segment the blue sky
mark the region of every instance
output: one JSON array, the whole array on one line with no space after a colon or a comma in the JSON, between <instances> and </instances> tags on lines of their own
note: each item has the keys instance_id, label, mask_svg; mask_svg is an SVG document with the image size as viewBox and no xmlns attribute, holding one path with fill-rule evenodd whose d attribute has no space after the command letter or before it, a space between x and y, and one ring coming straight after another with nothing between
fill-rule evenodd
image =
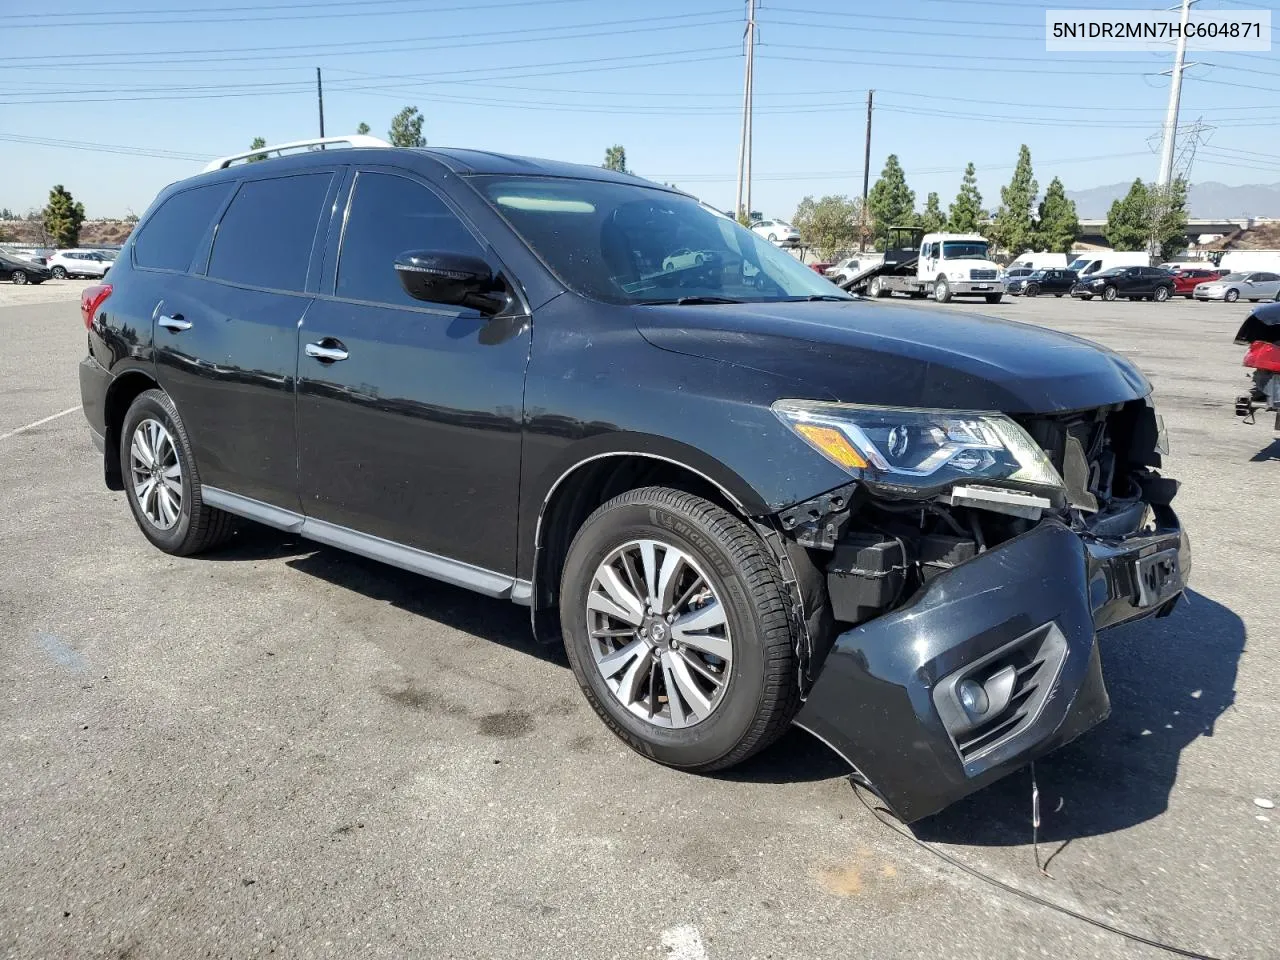
<instances>
[{"instance_id":1,"label":"blue sky","mask_svg":"<svg viewBox=\"0 0 1280 960\"><path fill-rule=\"evenodd\" d=\"M410 103L423 110L430 144L475 147L598 164L610 144L622 143L634 172L680 186L725 209L733 204L741 109L745 0L650 0L642 4L581 0L268 0L254 5L245 0L118 0L113 4L76 2L23 8L32 15L6 20L0 52L0 204L21 211L44 204L50 185L63 182L95 218L143 211L160 187L198 171L201 159L245 148L256 135L275 143L312 135L317 129L314 68L324 68L327 132L353 131L362 120L383 136L393 113ZM976 162L984 200L994 207L1022 142L1029 145L1041 187L1057 174L1071 190L1156 175L1156 135L1163 121L1172 53L1046 54L1043 11L1077 5L1043 0L759 0L753 207L786 218L805 194L860 194L866 89L877 89L871 168L873 181L889 152L898 153L921 207L928 191L938 191L945 206L955 196L966 161ZM1273 54L1198 54L1184 86L1182 120L1212 125L1192 178L1237 184L1280 182L1280 59ZM1265 9L1275 1L1201 0L1200 9ZM1097 7L1138 10L1162 4L1115 0Z\"/></svg>"}]
</instances>

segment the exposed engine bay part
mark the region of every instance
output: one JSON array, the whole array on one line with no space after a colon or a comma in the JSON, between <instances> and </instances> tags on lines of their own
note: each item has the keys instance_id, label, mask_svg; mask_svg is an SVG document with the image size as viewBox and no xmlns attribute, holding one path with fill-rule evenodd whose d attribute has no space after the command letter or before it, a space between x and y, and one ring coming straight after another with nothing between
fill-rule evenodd
<instances>
[{"instance_id":1,"label":"exposed engine bay part","mask_svg":"<svg viewBox=\"0 0 1280 960\"><path fill-rule=\"evenodd\" d=\"M970 485L952 487L946 497L946 502L953 506L963 506L988 510L1034 521L1039 520L1043 512L1051 508L1052 503L1048 498L1015 489Z\"/></svg>"}]
</instances>

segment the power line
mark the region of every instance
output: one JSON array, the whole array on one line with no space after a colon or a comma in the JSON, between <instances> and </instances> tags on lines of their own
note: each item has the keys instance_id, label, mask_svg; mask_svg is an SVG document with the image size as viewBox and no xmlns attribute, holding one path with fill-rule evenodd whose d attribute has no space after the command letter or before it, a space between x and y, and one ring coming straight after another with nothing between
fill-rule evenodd
<instances>
[{"instance_id":1,"label":"power line","mask_svg":"<svg viewBox=\"0 0 1280 960\"><path fill-rule=\"evenodd\" d=\"M42 18L16 22L11 18L5 24L6 30L19 29L116 26L114 25L180 25L210 23L257 23L283 21L329 19L357 17L363 18L390 15L402 16L418 13L434 14L460 11L473 12L481 10L528 6L526 0L506 0L502 2L480 5L473 4L447 7L431 7L418 11L391 10L375 11L349 11L325 13L302 13L294 15L274 15L266 17L249 17L241 16L222 18L143 19L46 23ZM587 0L539 0L540 5L589 2ZM119 15L114 11L104 11L102 15ZM294 5L293 9L305 9L304 5Z\"/></svg>"},{"instance_id":2,"label":"power line","mask_svg":"<svg viewBox=\"0 0 1280 960\"><path fill-rule=\"evenodd\" d=\"M357 46L378 47L406 43L423 43L455 40L482 39L515 34L526 36L530 33L555 32L637 24L659 24L671 21L726 15L736 12L734 7L720 7L706 12L614 20L592 21L548 27L525 27L502 30L469 31L455 34L435 34L417 37L399 37L387 40L353 40L245 47L220 47L178 50L166 48L165 53L180 59L175 62L188 63L203 54L220 64L226 62L228 54L261 52L275 54L285 51L301 51L309 57L324 49L337 48L347 50ZM155 51L103 51L95 54L90 63L96 68L106 63L116 63L115 58L142 58L140 65L156 64ZM0 64L22 60L21 66L33 66L35 61L52 61L61 69L66 67L65 54L0 57ZM272 56L248 59L276 59ZM380 49L360 52L386 52Z\"/></svg>"}]
</instances>

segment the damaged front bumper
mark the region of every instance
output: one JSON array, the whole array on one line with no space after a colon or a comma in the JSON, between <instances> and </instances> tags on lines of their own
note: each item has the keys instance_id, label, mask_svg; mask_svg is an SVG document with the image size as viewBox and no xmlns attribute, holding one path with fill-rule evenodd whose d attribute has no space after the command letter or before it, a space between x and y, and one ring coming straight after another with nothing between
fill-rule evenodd
<instances>
[{"instance_id":1,"label":"damaged front bumper","mask_svg":"<svg viewBox=\"0 0 1280 960\"><path fill-rule=\"evenodd\" d=\"M1054 518L930 580L908 605L857 626L838 636L795 722L842 755L905 822L928 816L1084 733L1107 717L1110 707L1097 649L1096 631L1142 617L1169 613L1186 585L1190 567L1189 542L1171 508L1154 507L1155 529L1127 536L1078 533Z\"/></svg>"}]
</instances>

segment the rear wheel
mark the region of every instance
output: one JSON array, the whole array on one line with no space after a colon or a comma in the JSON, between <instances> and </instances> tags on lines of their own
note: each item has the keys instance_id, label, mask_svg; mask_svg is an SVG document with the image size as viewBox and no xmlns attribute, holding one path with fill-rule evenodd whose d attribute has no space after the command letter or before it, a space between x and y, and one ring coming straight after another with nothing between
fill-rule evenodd
<instances>
[{"instance_id":1,"label":"rear wheel","mask_svg":"<svg viewBox=\"0 0 1280 960\"><path fill-rule=\"evenodd\" d=\"M53 278L61 280L67 278L67 273L64 267L60 265L53 267L51 271Z\"/></svg>"},{"instance_id":2,"label":"rear wheel","mask_svg":"<svg viewBox=\"0 0 1280 960\"><path fill-rule=\"evenodd\" d=\"M170 398L162 390L152 389L139 394L126 413L121 432L120 460L129 504L140 529L151 543L167 553L184 556L195 554L216 545L232 533L232 516L203 504L199 477L185 429Z\"/></svg>"},{"instance_id":3,"label":"rear wheel","mask_svg":"<svg viewBox=\"0 0 1280 960\"><path fill-rule=\"evenodd\" d=\"M881 298L886 296L887 292L884 288L881 278L875 277L870 282L868 289L868 295L873 298Z\"/></svg>"},{"instance_id":4,"label":"rear wheel","mask_svg":"<svg viewBox=\"0 0 1280 960\"><path fill-rule=\"evenodd\" d=\"M731 767L774 741L787 727L798 705L797 667L781 577L763 542L744 522L706 499L668 488L652 487L627 492L597 509L578 532L569 551L562 578L560 616L570 665L589 702L613 732L641 754L665 764L694 771L711 771Z\"/></svg>"},{"instance_id":5,"label":"rear wheel","mask_svg":"<svg viewBox=\"0 0 1280 960\"><path fill-rule=\"evenodd\" d=\"M1162 286L1155 289L1153 296L1154 301L1162 303L1168 300L1170 296L1170 292L1168 288Z\"/></svg>"}]
</instances>

